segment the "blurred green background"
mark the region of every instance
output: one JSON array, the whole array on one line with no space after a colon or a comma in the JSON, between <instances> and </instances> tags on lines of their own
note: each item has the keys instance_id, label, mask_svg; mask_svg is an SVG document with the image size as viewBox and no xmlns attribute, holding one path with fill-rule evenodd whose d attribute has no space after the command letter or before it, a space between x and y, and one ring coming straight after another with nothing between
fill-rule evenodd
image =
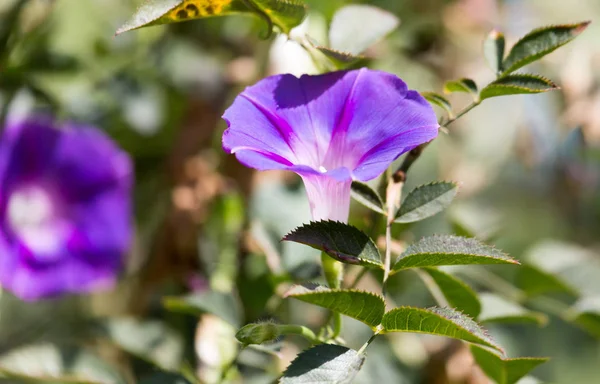
<instances>
[{"instance_id":1,"label":"blurred green background","mask_svg":"<svg viewBox=\"0 0 600 384\"><path fill-rule=\"evenodd\" d=\"M157 372L175 369L197 373L204 382L214 382L237 349L232 326L266 318L318 326L325 314L305 304L281 300L282 281L318 278L318 253L306 247L278 242L282 235L311 218L299 178L277 172L257 173L243 167L220 150L220 138L226 124L219 118L238 92L266 75L278 73L316 73L317 68L302 47L280 35L262 41L263 21L249 16L231 16L149 28L113 36L141 2L132 0L28 0L17 18L9 13L17 1L0 0L0 43L0 104L3 117L48 111L62 118L92 123L108 132L135 159L136 179L135 195L137 236L127 269L116 291L35 303L22 303L4 291L0 304L0 367L32 376L59 375L88 378L103 383L171 383ZM432 144L412 169L407 188L439 179L462 182L461 194L449 211L415 225L397 229L397 247L431 233L471 233L490 241L516 258L560 272L577 295L559 294L531 308L550 313L555 299L570 307L581 296L592 302L600 297L600 43L599 0L375 0L371 1L309 0L309 19L299 30L325 42L328 23L336 9L350 3L372 4L395 13L401 20L399 29L367 51L364 65L398 74L414 90L439 92L446 80L469 76L482 85L494 78L481 53L483 38L494 27L504 31L510 43L537 26L592 20L592 25L578 39L536 64L534 69L561 85L561 91L548 94L497 98L485 102ZM542 382L590 384L600 382L600 314L582 325L551 313L546 324L489 325L490 332L506 347L510 356L551 356L552 360L533 372ZM374 343L358 383L487 383L463 346L442 339L404 334ZM279 360L266 351L249 350L240 355L240 374L231 378L232 382L265 383L274 381L281 370L305 344L295 339L278 344ZM529 276L509 266L455 271L483 291L526 289ZM394 277L392 295L395 304L430 305L434 303L418 278L408 273ZM367 327L346 319L344 336L349 346L358 348L370 334ZM378 228L371 215L359 205L353 207L351 223L363 228ZM457 106L468 104L466 96L449 96ZM366 278L363 288L376 287L375 278Z\"/></svg>"}]
</instances>

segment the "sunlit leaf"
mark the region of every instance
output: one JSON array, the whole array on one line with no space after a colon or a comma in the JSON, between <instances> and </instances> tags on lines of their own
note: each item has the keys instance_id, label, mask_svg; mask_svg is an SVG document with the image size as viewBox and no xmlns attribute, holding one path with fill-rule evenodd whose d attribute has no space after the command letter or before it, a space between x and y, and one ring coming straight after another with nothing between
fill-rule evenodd
<instances>
[{"instance_id":1,"label":"sunlit leaf","mask_svg":"<svg viewBox=\"0 0 600 384\"><path fill-rule=\"evenodd\" d=\"M211 313L224 320L235 327L239 327L241 317L239 303L234 295L211 291L190 294L180 297L168 297L163 300L164 306L171 311L185 313L198 316L204 313Z\"/></svg>"},{"instance_id":2,"label":"sunlit leaf","mask_svg":"<svg viewBox=\"0 0 600 384\"><path fill-rule=\"evenodd\" d=\"M448 265L489 264L519 264L518 262L502 252L493 247L484 244L473 238L467 238L448 235L437 235L424 238L408 247L408 248L397 260L393 267L393 271L397 271L410 268L429 267Z\"/></svg>"},{"instance_id":3,"label":"sunlit leaf","mask_svg":"<svg viewBox=\"0 0 600 384\"><path fill-rule=\"evenodd\" d=\"M385 332L410 332L431 334L448 337L486 346L502 351L502 349L487 333L484 329L469 317L453 309L433 307L428 309L408 307L399 307L388 312L383 316L382 325Z\"/></svg>"},{"instance_id":4,"label":"sunlit leaf","mask_svg":"<svg viewBox=\"0 0 600 384\"><path fill-rule=\"evenodd\" d=\"M305 17L306 11L304 3L298 0L148 0L141 5L132 18L117 30L116 35L143 27L173 23L216 16L222 16L239 13L253 13L269 19L269 23L277 25L283 32L288 33L291 28L300 24Z\"/></svg>"},{"instance_id":5,"label":"sunlit leaf","mask_svg":"<svg viewBox=\"0 0 600 384\"><path fill-rule=\"evenodd\" d=\"M471 79L466 78L462 78L462 79L451 81L446 82L444 86L444 92L448 93L461 92L465 93L469 93L473 95L478 95L478 88L475 82Z\"/></svg>"},{"instance_id":6,"label":"sunlit leaf","mask_svg":"<svg viewBox=\"0 0 600 384\"><path fill-rule=\"evenodd\" d=\"M340 222L330 221L320 221L318 222L312 222L296 229L284 237L283 240L295 242L307 245L320 250L326 253L334 259L347 264L354 264L369 267L383 268L379 251L372 239L355 227Z\"/></svg>"},{"instance_id":7,"label":"sunlit leaf","mask_svg":"<svg viewBox=\"0 0 600 384\"><path fill-rule=\"evenodd\" d=\"M354 199L372 210L385 215L386 213L383 201L379 194L366 184L360 182L352 181L352 187L351 192Z\"/></svg>"},{"instance_id":8,"label":"sunlit leaf","mask_svg":"<svg viewBox=\"0 0 600 384\"><path fill-rule=\"evenodd\" d=\"M394 15L384 10L374 6L354 4L340 8L334 15L330 28L329 37L330 43L329 47L335 51L344 52L354 55L359 55L375 43L397 28L399 24L399 19ZM360 32L357 34L357 26L360 26Z\"/></svg>"},{"instance_id":9,"label":"sunlit leaf","mask_svg":"<svg viewBox=\"0 0 600 384\"><path fill-rule=\"evenodd\" d=\"M479 297L482 306L482 310L478 320L483 323L526 323L542 326L546 324L548 320L547 316L542 313L529 310L513 302L507 300L497 295L489 293L482 293Z\"/></svg>"},{"instance_id":10,"label":"sunlit leaf","mask_svg":"<svg viewBox=\"0 0 600 384\"><path fill-rule=\"evenodd\" d=\"M380 324L385 311L385 303L383 298L373 293L355 290L337 289L333 290L328 288L316 285L308 285L302 286L298 285L293 288L285 295L306 302L337 312L360 321L374 328Z\"/></svg>"},{"instance_id":11,"label":"sunlit leaf","mask_svg":"<svg viewBox=\"0 0 600 384\"><path fill-rule=\"evenodd\" d=\"M423 270L431 277L442 293L450 305L454 308L468 315L473 318L477 318L481 310L481 305L477 296L474 290L464 282L454 276L434 268L424 268Z\"/></svg>"},{"instance_id":12,"label":"sunlit leaf","mask_svg":"<svg viewBox=\"0 0 600 384\"><path fill-rule=\"evenodd\" d=\"M452 201L458 193L458 184L451 182L436 182L418 187L409 193L405 200L403 201L394 221L398 223L409 223L419 221L432 216L442 211L450 205Z\"/></svg>"},{"instance_id":13,"label":"sunlit leaf","mask_svg":"<svg viewBox=\"0 0 600 384\"><path fill-rule=\"evenodd\" d=\"M487 376L493 380L498 384L514 384L538 366L548 361L548 358L535 358L531 357L517 358L504 358L489 350L475 345L471 345L471 351L477 363Z\"/></svg>"},{"instance_id":14,"label":"sunlit leaf","mask_svg":"<svg viewBox=\"0 0 600 384\"><path fill-rule=\"evenodd\" d=\"M560 25L548 26L533 30L522 38L514 45L503 63L503 74L508 74L522 67L539 59L572 40L584 31L591 22L587 21L586 22L564 25Z\"/></svg>"},{"instance_id":15,"label":"sunlit leaf","mask_svg":"<svg viewBox=\"0 0 600 384\"><path fill-rule=\"evenodd\" d=\"M496 30L492 30L488 35L484 43L484 54L487 61L494 73L499 74L503 71L503 64L505 49L505 38L503 33Z\"/></svg>"},{"instance_id":16,"label":"sunlit leaf","mask_svg":"<svg viewBox=\"0 0 600 384\"><path fill-rule=\"evenodd\" d=\"M350 384L361 369L365 359L365 355L359 354L355 351L346 347L330 344L322 344L311 348L299 354L286 370L279 382L283 384L303 384L307 383L316 384Z\"/></svg>"},{"instance_id":17,"label":"sunlit leaf","mask_svg":"<svg viewBox=\"0 0 600 384\"><path fill-rule=\"evenodd\" d=\"M489 98L503 96L519 94L533 94L551 91L559 89L559 87L551 81L541 76L528 74L513 74L498 79L486 86L480 93L480 99L484 100Z\"/></svg>"}]
</instances>

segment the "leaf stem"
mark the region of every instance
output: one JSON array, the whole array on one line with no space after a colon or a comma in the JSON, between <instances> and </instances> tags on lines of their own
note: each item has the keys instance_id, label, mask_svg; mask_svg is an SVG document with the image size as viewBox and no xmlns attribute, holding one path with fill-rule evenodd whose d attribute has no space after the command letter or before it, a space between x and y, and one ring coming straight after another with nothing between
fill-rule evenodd
<instances>
[{"instance_id":1,"label":"leaf stem","mask_svg":"<svg viewBox=\"0 0 600 384\"><path fill-rule=\"evenodd\" d=\"M478 99L466 107L457 114L451 118L447 119L449 120L442 124L440 125L443 127L447 127L466 114L476 107L481 104L481 101Z\"/></svg>"},{"instance_id":2,"label":"leaf stem","mask_svg":"<svg viewBox=\"0 0 600 384\"><path fill-rule=\"evenodd\" d=\"M368 273L368 268L362 267L360 272L357 275L354 280L349 287L351 289L355 289L364 276Z\"/></svg>"},{"instance_id":3,"label":"leaf stem","mask_svg":"<svg viewBox=\"0 0 600 384\"><path fill-rule=\"evenodd\" d=\"M366 349L375 339L379 334L378 332L377 332L373 334L365 344L358 350L358 354L363 354Z\"/></svg>"},{"instance_id":4,"label":"leaf stem","mask_svg":"<svg viewBox=\"0 0 600 384\"><path fill-rule=\"evenodd\" d=\"M433 279L428 273L419 268L412 269L421 279L437 303L441 307L450 307L450 305L440 288Z\"/></svg>"}]
</instances>

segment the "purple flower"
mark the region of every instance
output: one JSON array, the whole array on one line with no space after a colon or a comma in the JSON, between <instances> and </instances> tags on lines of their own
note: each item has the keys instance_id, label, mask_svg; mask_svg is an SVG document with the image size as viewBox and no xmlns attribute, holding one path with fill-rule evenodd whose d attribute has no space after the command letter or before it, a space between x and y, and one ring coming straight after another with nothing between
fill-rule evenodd
<instances>
[{"instance_id":1,"label":"purple flower","mask_svg":"<svg viewBox=\"0 0 600 384\"><path fill-rule=\"evenodd\" d=\"M68 123L58 128L50 119L40 118L6 124L0 145L0 284L22 299L31 300L67 293L79 293L110 287L115 281L129 247L132 233L131 208L132 167L129 157L98 129Z\"/></svg>"},{"instance_id":2,"label":"purple flower","mask_svg":"<svg viewBox=\"0 0 600 384\"><path fill-rule=\"evenodd\" d=\"M402 154L436 137L439 126L434 112L426 100L415 91L409 90L404 82L394 75L374 70L362 69L357 71L338 72L315 76L303 76L299 79L291 75L274 76L265 79L241 93L224 115L229 127L223 135L223 147L226 152L235 154L238 160L247 166L261 170L281 169L294 171L303 178L314 220L335 220L346 222L349 214L351 180L367 181L380 175Z\"/></svg>"}]
</instances>

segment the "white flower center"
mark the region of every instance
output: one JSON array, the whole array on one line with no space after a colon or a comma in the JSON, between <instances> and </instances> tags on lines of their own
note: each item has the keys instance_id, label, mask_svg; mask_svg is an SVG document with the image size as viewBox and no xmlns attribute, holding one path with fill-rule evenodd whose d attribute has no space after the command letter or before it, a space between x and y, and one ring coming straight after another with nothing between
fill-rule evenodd
<instances>
[{"instance_id":1,"label":"white flower center","mask_svg":"<svg viewBox=\"0 0 600 384\"><path fill-rule=\"evenodd\" d=\"M36 258L42 261L51 261L60 256L61 252L58 252L63 242L61 235L60 220L57 220L56 206L53 202L50 195L43 189L38 187L29 187L24 189L20 189L13 192L9 198L7 208L8 223L15 234L24 245L34 254Z\"/></svg>"}]
</instances>

